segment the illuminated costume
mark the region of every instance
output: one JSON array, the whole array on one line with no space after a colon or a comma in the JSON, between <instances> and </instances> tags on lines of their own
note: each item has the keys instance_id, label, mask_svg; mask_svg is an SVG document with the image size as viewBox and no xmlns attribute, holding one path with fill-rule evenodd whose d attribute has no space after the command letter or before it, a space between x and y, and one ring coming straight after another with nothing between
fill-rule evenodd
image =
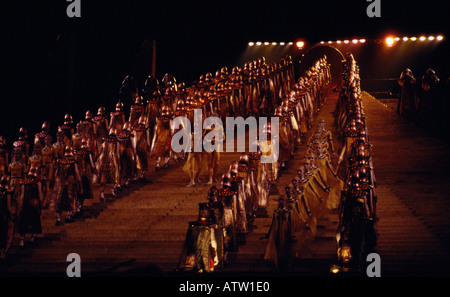
<instances>
[{"instance_id":1,"label":"illuminated costume","mask_svg":"<svg viewBox=\"0 0 450 297\"><path fill-rule=\"evenodd\" d=\"M13 150L11 163L9 164L10 180L10 188L13 193L12 198L13 201L17 200L18 192L18 186L20 182L20 181L27 173L27 165L23 160L22 158L23 154L22 148L16 146Z\"/></svg>"},{"instance_id":2,"label":"illuminated costume","mask_svg":"<svg viewBox=\"0 0 450 297\"><path fill-rule=\"evenodd\" d=\"M132 127L132 143L134 150L136 158L136 162L137 176L141 181L145 181L145 175L148 171L150 146L150 134L149 130L146 126L145 120L145 116L143 114L139 119L137 124Z\"/></svg>"},{"instance_id":3,"label":"illuminated costume","mask_svg":"<svg viewBox=\"0 0 450 297\"><path fill-rule=\"evenodd\" d=\"M227 175L222 175L222 188L218 190L218 195L222 201L223 209L223 216L224 240L224 262L228 261L228 253L237 250L237 201L237 193L232 190L232 185L230 180L231 176Z\"/></svg>"},{"instance_id":4,"label":"illuminated costume","mask_svg":"<svg viewBox=\"0 0 450 297\"><path fill-rule=\"evenodd\" d=\"M237 161L233 161L230 167L229 172L231 177L230 179L232 187L231 188L236 194L237 199L236 210L236 227L237 233L246 234L248 233L248 226L246 206L246 199L247 201L245 183L242 177L238 175L238 169L239 165L238 165Z\"/></svg>"},{"instance_id":5,"label":"illuminated costume","mask_svg":"<svg viewBox=\"0 0 450 297\"><path fill-rule=\"evenodd\" d=\"M142 116L145 120L145 107L143 103L143 100L141 96L137 96L135 99L134 103L130 108L130 112L128 121L129 121L132 127L137 126L140 119ZM118 131L122 128L123 124L122 122ZM146 125L146 120L144 122Z\"/></svg>"},{"instance_id":6,"label":"illuminated costume","mask_svg":"<svg viewBox=\"0 0 450 297\"><path fill-rule=\"evenodd\" d=\"M261 162L261 173L260 177L261 181L259 190L259 206L268 206L268 198L272 184L277 180L279 175L278 168L278 160L272 160L272 162ZM276 149L277 144L278 140L271 137L271 124L269 121L263 129L263 134L267 135L267 140L259 140L259 146L261 153L261 158L264 157L270 158L270 155L273 154Z\"/></svg>"},{"instance_id":7,"label":"illuminated costume","mask_svg":"<svg viewBox=\"0 0 450 297\"><path fill-rule=\"evenodd\" d=\"M218 166L219 166L221 151L223 150L223 146L222 146L225 135L222 127L218 125L214 127L214 130L209 127L204 127L204 133L207 138L211 142L213 150L209 152L204 149L202 159L203 166L206 166L206 170L208 174L208 184L212 184L213 182L217 182ZM213 132L214 138L209 139L210 135L208 134ZM215 114L211 115L215 117Z\"/></svg>"},{"instance_id":8,"label":"illuminated costume","mask_svg":"<svg viewBox=\"0 0 450 297\"><path fill-rule=\"evenodd\" d=\"M170 110L168 106L163 106L161 111L161 115L157 119L156 124L154 128L153 138L151 144L151 148L150 155L157 158L156 163L156 170L160 169L161 158L164 158L164 166L166 169L169 165L168 162L171 155L171 143L172 131L170 125L171 116L170 114Z\"/></svg>"},{"instance_id":9,"label":"illuminated costume","mask_svg":"<svg viewBox=\"0 0 450 297\"><path fill-rule=\"evenodd\" d=\"M27 135L27 131L25 128L21 127L19 130L19 136L17 141L13 142L13 147L15 148L19 148L20 150L16 152L21 156L19 157L22 162L26 164L28 160L29 154L30 146L27 140L28 136Z\"/></svg>"},{"instance_id":10,"label":"illuminated costume","mask_svg":"<svg viewBox=\"0 0 450 297\"><path fill-rule=\"evenodd\" d=\"M56 221L55 225L57 226L61 225L61 218L62 212L66 211L66 217L65 222L68 223L73 222L73 214L77 208L77 194L83 194L83 189L81 185L81 178L79 170L73 154L73 148L69 145L65 147L64 156L57 159L57 166L55 174L55 184L53 192L53 197L56 213Z\"/></svg>"},{"instance_id":11,"label":"illuminated costume","mask_svg":"<svg viewBox=\"0 0 450 297\"><path fill-rule=\"evenodd\" d=\"M115 197L117 187L120 186L120 174L119 170L120 158L119 144L116 130L111 129L108 136L104 138L102 144L100 148L100 153L98 159L98 171L100 176L99 180L100 186L100 200L105 200L104 194L105 186L110 183L114 185L111 190L111 194Z\"/></svg>"},{"instance_id":12,"label":"illuminated costume","mask_svg":"<svg viewBox=\"0 0 450 297\"><path fill-rule=\"evenodd\" d=\"M62 131L58 131L56 134L56 141L52 146L55 152L55 156L56 158L63 157L64 155L65 146L63 140L64 136Z\"/></svg>"},{"instance_id":13,"label":"illuminated costume","mask_svg":"<svg viewBox=\"0 0 450 297\"><path fill-rule=\"evenodd\" d=\"M55 162L57 158L57 154L55 149L52 143L52 139L51 135L46 135L45 140L44 146L41 150L43 165L44 166L43 173L43 190L44 194L43 207L46 208L48 207L51 200L52 191L54 183Z\"/></svg>"},{"instance_id":14,"label":"illuminated costume","mask_svg":"<svg viewBox=\"0 0 450 297\"><path fill-rule=\"evenodd\" d=\"M194 148L194 136L192 132L191 137L191 150L188 154L188 157L183 167L183 171L189 176L190 180L189 185L188 183L187 187L192 187L196 185L196 182L200 183L199 177L200 175L202 163L203 152L195 152L193 148Z\"/></svg>"},{"instance_id":15,"label":"illuminated costume","mask_svg":"<svg viewBox=\"0 0 450 297\"><path fill-rule=\"evenodd\" d=\"M309 231L311 236L314 237L316 233L317 227L317 220L316 216L312 214L308 198L304 194L304 186L300 187L299 185L299 181L298 177L294 177L291 182L292 182L292 199L294 204L293 207L295 207L306 227Z\"/></svg>"},{"instance_id":16,"label":"illuminated costume","mask_svg":"<svg viewBox=\"0 0 450 297\"><path fill-rule=\"evenodd\" d=\"M93 120L92 122L93 115L91 111L87 110L85 114L85 119L80 121L79 124L83 126L84 136L86 138L88 147L91 149L95 157L97 153L97 149L95 140L94 125Z\"/></svg>"},{"instance_id":17,"label":"illuminated costume","mask_svg":"<svg viewBox=\"0 0 450 297\"><path fill-rule=\"evenodd\" d=\"M305 169L303 165L297 168L298 180L298 188L304 195L306 211L316 218L322 217L326 212L326 192L322 189L319 188L318 184L311 180L305 176Z\"/></svg>"},{"instance_id":18,"label":"illuminated costume","mask_svg":"<svg viewBox=\"0 0 450 297\"><path fill-rule=\"evenodd\" d=\"M50 125L48 121L44 122L41 128L41 132L36 133L34 138L34 142L35 144L38 142L42 148L43 147L45 146L45 138L49 133L50 129Z\"/></svg>"},{"instance_id":19,"label":"illuminated costume","mask_svg":"<svg viewBox=\"0 0 450 297\"><path fill-rule=\"evenodd\" d=\"M217 242L217 249L216 247L217 252L218 264L223 266L224 262L224 242L225 238L224 229L224 212L222 199L219 195L219 190L215 186L211 186L208 191L208 195L207 200L208 198L207 206L210 212L211 223L215 225L215 238Z\"/></svg>"},{"instance_id":20,"label":"illuminated costume","mask_svg":"<svg viewBox=\"0 0 450 297\"><path fill-rule=\"evenodd\" d=\"M256 211L258 206L258 199L257 186L253 174L253 169L250 165L250 159L248 154L244 153L240 157L238 164L238 175L242 180L245 193L245 209L248 221L253 220L256 215Z\"/></svg>"},{"instance_id":21,"label":"illuminated costume","mask_svg":"<svg viewBox=\"0 0 450 297\"><path fill-rule=\"evenodd\" d=\"M278 206L274 211L271 225L267 234L268 242L264 256L264 260L274 263L275 267L283 269L288 263L290 259L290 252L291 248L290 244L292 239L291 227L289 223L291 212L287 206L286 196L280 194Z\"/></svg>"},{"instance_id":22,"label":"illuminated costume","mask_svg":"<svg viewBox=\"0 0 450 297\"><path fill-rule=\"evenodd\" d=\"M211 213L207 203L199 203L199 216L197 222L189 222L189 226L183 248L181 257L180 258L183 264L179 263L178 267L182 270L187 271L193 270L197 273L208 273L213 272L215 267L219 264L219 258L217 252L216 230L218 226L213 223Z\"/></svg>"},{"instance_id":23,"label":"illuminated costume","mask_svg":"<svg viewBox=\"0 0 450 297\"><path fill-rule=\"evenodd\" d=\"M92 199L94 196L92 186L92 178L95 173L96 175L96 170L93 158L93 154L92 150L88 146L87 138L83 138L81 144L80 148L75 151L75 160L77 164L80 176L81 181L81 185L82 191L77 196L77 213L81 213L83 205L85 199Z\"/></svg>"},{"instance_id":24,"label":"illuminated costume","mask_svg":"<svg viewBox=\"0 0 450 297\"><path fill-rule=\"evenodd\" d=\"M35 167L31 167L27 177L20 181L20 195L17 204L18 209L17 214L17 230L20 235L20 246L24 246L24 239L26 234L32 234L31 241L34 241L38 234L42 233L41 217L42 201L43 200L42 185L38 175L39 168Z\"/></svg>"},{"instance_id":25,"label":"illuminated costume","mask_svg":"<svg viewBox=\"0 0 450 297\"><path fill-rule=\"evenodd\" d=\"M105 108L102 106L98 108L97 115L92 118L95 142L95 146L97 150L95 156L95 161L99 157L100 151L102 144L104 138L107 137L108 133L108 126L109 126L108 122L108 118L106 114Z\"/></svg>"},{"instance_id":26,"label":"illuminated costume","mask_svg":"<svg viewBox=\"0 0 450 297\"><path fill-rule=\"evenodd\" d=\"M72 116L70 114L66 114L64 118L64 120L63 125L62 125L58 127L58 131L62 131L64 134L64 136L63 141L66 146L72 144L72 138L74 133L73 122Z\"/></svg>"},{"instance_id":27,"label":"illuminated costume","mask_svg":"<svg viewBox=\"0 0 450 297\"><path fill-rule=\"evenodd\" d=\"M120 132L126 120L125 118L125 114L123 110L123 103L119 101L116 105L115 107L115 111L110 113L110 116L109 129L113 128Z\"/></svg>"},{"instance_id":28,"label":"illuminated costume","mask_svg":"<svg viewBox=\"0 0 450 297\"><path fill-rule=\"evenodd\" d=\"M121 185L123 180L125 180L123 186L128 187L132 179L136 178L136 153L133 146L132 139L133 138L131 126L129 122L124 123L121 133L118 133L117 137L119 141L120 161L120 173Z\"/></svg>"},{"instance_id":29,"label":"illuminated costume","mask_svg":"<svg viewBox=\"0 0 450 297\"><path fill-rule=\"evenodd\" d=\"M43 162L41 147L40 142L38 142L34 144L32 155L28 158L28 165L27 167L29 171L32 167L37 169L36 175L37 174L36 178L40 181L43 179L42 174L44 171L45 166L44 165L44 160Z\"/></svg>"},{"instance_id":30,"label":"illuminated costume","mask_svg":"<svg viewBox=\"0 0 450 297\"><path fill-rule=\"evenodd\" d=\"M72 136L72 145L74 150L77 150L81 148L83 138L84 139L86 139L85 126L81 123L83 122L79 122L76 126L76 131Z\"/></svg>"},{"instance_id":31,"label":"illuminated costume","mask_svg":"<svg viewBox=\"0 0 450 297\"><path fill-rule=\"evenodd\" d=\"M159 90L160 85L158 80L150 75L145 81L144 86L142 93L144 104L146 104L145 113L147 128L149 128L151 140L153 137L153 129L156 123L156 119L159 113L160 107L160 100L161 94Z\"/></svg>"}]
</instances>

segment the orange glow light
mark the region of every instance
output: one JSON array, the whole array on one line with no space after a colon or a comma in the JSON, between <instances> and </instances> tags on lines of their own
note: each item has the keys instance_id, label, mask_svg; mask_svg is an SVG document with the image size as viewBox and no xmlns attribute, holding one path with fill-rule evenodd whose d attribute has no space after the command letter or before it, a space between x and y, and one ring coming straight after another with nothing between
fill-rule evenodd
<instances>
[{"instance_id":1,"label":"orange glow light","mask_svg":"<svg viewBox=\"0 0 450 297\"><path fill-rule=\"evenodd\" d=\"M304 47L304 42L302 41L298 41L297 43L296 41L296 46L301 49L302 48Z\"/></svg>"},{"instance_id":2,"label":"orange glow light","mask_svg":"<svg viewBox=\"0 0 450 297\"><path fill-rule=\"evenodd\" d=\"M388 47L391 47L394 43L394 39L391 37L387 37L385 40L386 43Z\"/></svg>"}]
</instances>

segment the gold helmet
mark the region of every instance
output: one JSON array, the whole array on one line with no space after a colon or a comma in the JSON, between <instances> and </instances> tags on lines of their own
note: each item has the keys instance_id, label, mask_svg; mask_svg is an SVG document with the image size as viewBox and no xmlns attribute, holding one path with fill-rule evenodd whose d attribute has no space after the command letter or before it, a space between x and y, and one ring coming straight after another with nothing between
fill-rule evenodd
<instances>
[{"instance_id":1,"label":"gold helmet","mask_svg":"<svg viewBox=\"0 0 450 297\"><path fill-rule=\"evenodd\" d=\"M66 114L64 118L64 123L65 125L69 125L73 124L73 119L71 115L70 114Z\"/></svg>"},{"instance_id":2,"label":"gold helmet","mask_svg":"<svg viewBox=\"0 0 450 297\"><path fill-rule=\"evenodd\" d=\"M115 110L118 111L123 111L123 107L124 107L123 103L120 101L116 103Z\"/></svg>"},{"instance_id":3,"label":"gold helmet","mask_svg":"<svg viewBox=\"0 0 450 297\"><path fill-rule=\"evenodd\" d=\"M102 106L98 108L97 115L102 116L104 116L106 113L105 107Z\"/></svg>"},{"instance_id":4,"label":"gold helmet","mask_svg":"<svg viewBox=\"0 0 450 297\"><path fill-rule=\"evenodd\" d=\"M91 120L93 116L91 110L87 110L85 114L85 119L87 120Z\"/></svg>"},{"instance_id":5,"label":"gold helmet","mask_svg":"<svg viewBox=\"0 0 450 297\"><path fill-rule=\"evenodd\" d=\"M73 156L73 149L72 145L66 145L65 148L64 152L64 156Z\"/></svg>"}]
</instances>

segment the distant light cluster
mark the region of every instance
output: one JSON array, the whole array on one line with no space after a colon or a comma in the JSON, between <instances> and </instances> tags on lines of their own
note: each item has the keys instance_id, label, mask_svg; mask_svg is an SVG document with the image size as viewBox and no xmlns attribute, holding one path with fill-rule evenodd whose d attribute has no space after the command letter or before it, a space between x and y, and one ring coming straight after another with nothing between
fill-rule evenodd
<instances>
[{"instance_id":1,"label":"distant light cluster","mask_svg":"<svg viewBox=\"0 0 450 297\"><path fill-rule=\"evenodd\" d=\"M427 36L423 35L417 37L412 35L411 37L407 36L402 37L396 36L389 36L384 39L385 44L389 47L392 47L396 42L405 41L403 42L410 41L442 41L444 38L444 36L439 34L440 35L431 35ZM355 44L353 45L360 44L364 44L367 40L364 38L354 38L352 39L332 40L326 41L322 40L319 44ZM279 46L290 45L294 45L294 42L263 42L259 41L255 42L251 41L247 44L250 46L260 46L264 45L267 46L271 45L274 46L281 45ZM296 47L300 49L305 48L306 42L302 40L299 40L295 42Z\"/></svg>"},{"instance_id":2,"label":"distant light cluster","mask_svg":"<svg viewBox=\"0 0 450 297\"><path fill-rule=\"evenodd\" d=\"M444 38L444 36L442 35L433 36L435 35L426 36L422 35L418 37L414 36L410 37L406 36L402 38L398 37L394 37L390 36L386 37L385 41L386 45L390 47L392 46L397 42L401 41L401 40L405 42L410 41L421 41L423 42L428 40L429 41L442 41Z\"/></svg>"},{"instance_id":3,"label":"distant light cluster","mask_svg":"<svg viewBox=\"0 0 450 297\"><path fill-rule=\"evenodd\" d=\"M263 42L259 41L255 42L251 41L247 44L250 46L254 46L269 45L274 45L274 46L278 45L282 46L287 45L292 45L295 43L293 42Z\"/></svg>"}]
</instances>

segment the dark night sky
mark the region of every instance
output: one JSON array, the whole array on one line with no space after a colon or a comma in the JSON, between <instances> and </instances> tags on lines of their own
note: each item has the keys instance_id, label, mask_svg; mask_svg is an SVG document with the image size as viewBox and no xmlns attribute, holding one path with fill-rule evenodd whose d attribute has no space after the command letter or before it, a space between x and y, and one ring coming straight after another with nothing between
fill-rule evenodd
<instances>
[{"instance_id":1,"label":"dark night sky","mask_svg":"<svg viewBox=\"0 0 450 297\"><path fill-rule=\"evenodd\" d=\"M448 37L450 11L445 1L430 0L424 1L395 1L381 0L381 18L369 18L366 14L367 0L341 1L246 1L146 1L129 0L117 1L81 0L81 18L71 19L66 16L66 8L69 3L64 0L38 1L20 1L2 5L2 31L0 36L4 50L2 68L5 77L2 81L3 94L0 115L0 135L6 135L9 145L15 140L19 127L24 126L33 133L46 120L51 120L53 129L62 122L65 113L71 113L77 123L88 109L95 111L102 104L109 110L114 107L121 81L128 74L133 74L140 82L150 69L142 49L145 40L157 40L157 59L156 70L158 79L169 72L188 85L202 74L215 71L223 66L234 67L250 40L273 41L293 41L301 37L311 42L356 36L370 38L381 38L388 32L396 32L400 34L443 33Z\"/></svg>"}]
</instances>

